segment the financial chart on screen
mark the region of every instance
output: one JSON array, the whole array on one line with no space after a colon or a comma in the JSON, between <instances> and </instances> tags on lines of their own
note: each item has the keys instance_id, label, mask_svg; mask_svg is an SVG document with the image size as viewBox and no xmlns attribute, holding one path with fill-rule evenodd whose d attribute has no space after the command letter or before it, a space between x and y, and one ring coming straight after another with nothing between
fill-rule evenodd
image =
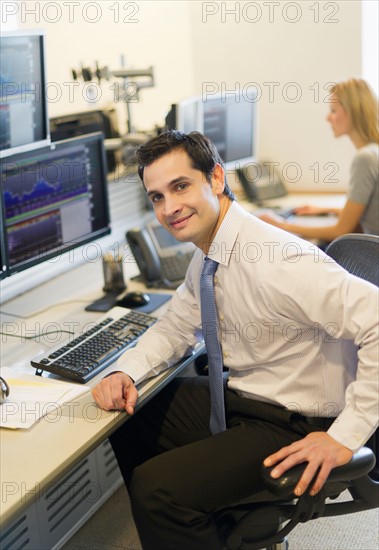
<instances>
[{"instance_id":1,"label":"financial chart on screen","mask_svg":"<svg viewBox=\"0 0 379 550\"><path fill-rule=\"evenodd\" d=\"M1 160L1 175L3 195L3 221L8 268L10 273L24 269L110 232L106 171L102 134L90 134L85 136L56 143L50 146L16 155Z\"/></svg>"}]
</instances>

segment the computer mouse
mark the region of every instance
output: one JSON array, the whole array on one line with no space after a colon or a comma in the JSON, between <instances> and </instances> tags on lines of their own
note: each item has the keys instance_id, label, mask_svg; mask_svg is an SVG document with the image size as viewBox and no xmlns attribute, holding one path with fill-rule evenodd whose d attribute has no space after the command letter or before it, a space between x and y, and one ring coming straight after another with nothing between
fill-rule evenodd
<instances>
[{"instance_id":1,"label":"computer mouse","mask_svg":"<svg viewBox=\"0 0 379 550\"><path fill-rule=\"evenodd\" d=\"M131 309L143 306L150 302L150 297L146 294L142 292L138 291L133 291L126 294L119 300L118 300L116 305L122 307L131 308Z\"/></svg>"}]
</instances>

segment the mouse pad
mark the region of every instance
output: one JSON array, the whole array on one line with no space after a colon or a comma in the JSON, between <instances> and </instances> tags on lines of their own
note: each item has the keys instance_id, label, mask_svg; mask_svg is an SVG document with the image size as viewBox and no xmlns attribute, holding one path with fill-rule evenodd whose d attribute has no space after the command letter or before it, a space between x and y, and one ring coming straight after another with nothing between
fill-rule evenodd
<instances>
[{"instance_id":1,"label":"mouse pad","mask_svg":"<svg viewBox=\"0 0 379 550\"><path fill-rule=\"evenodd\" d=\"M151 313L166 302L172 297L172 294L164 293L147 293L150 299L149 303L139 307L133 308L133 311L140 311L146 313ZM112 293L108 293L85 308L86 311L106 312L113 307L116 306L117 300L119 293L116 294Z\"/></svg>"},{"instance_id":2,"label":"mouse pad","mask_svg":"<svg viewBox=\"0 0 379 550\"><path fill-rule=\"evenodd\" d=\"M133 311L140 311L146 313L150 313L157 309L171 298L173 294L161 293L147 293L150 299L149 303L139 307L133 308L132 307Z\"/></svg>"}]
</instances>

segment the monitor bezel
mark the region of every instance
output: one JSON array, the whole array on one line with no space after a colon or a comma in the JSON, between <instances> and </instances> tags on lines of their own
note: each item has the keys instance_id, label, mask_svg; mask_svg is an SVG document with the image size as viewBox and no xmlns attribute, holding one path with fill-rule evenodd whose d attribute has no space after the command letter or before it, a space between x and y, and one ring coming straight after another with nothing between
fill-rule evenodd
<instances>
[{"instance_id":1,"label":"monitor bezel","mask_svg":"<svg viewBox=\"0 0 379 550\"><path fill-rule=\"evenodd\" d=\"M0 280L2 280L9 275L8 268L7 257L5 245L5 236L4 231L5 227L3 223L3 197L1 192L0 203Z\"/></svg>"},{"instance_id":2,"label":"monitor bezel","mask_svg":"<svg viewBox=\"0 0 379 550\"><path fill-rule=\"evenodd\" d=\"M51 143L49 117L48 110L46 64L46 34L44 30L40 29L31 29L27 30L3 31L0 32L0 42L2 38L25 37L35 36L39 37L41 70L41 101L43 101L43 114L44 138L33 142L15 146L0 150L0 159L5 158L20 153L31 151L37 148L45 147Z\"/></svg>"},{"instance_id":3,"label":"monitor bezel","mask_svg":"<svg viewBox=\"0 0 379 550\"><path fill-rule=\"evenodd\" d=\"M76 242L63 245L48 252L44 253L39 257L36 256L16 265L11 265L7 247L7 236L6 219L4 209L5 207L3 195L3 191L1 192L2 214L2 226L1 226L4 242L4 263L6 266L6 272L5 276L11 276L48 261L63 255L106 236L111 233L111 224L109 200L106 155L104 143L104 136L102 132L97 132L51 143L46 146L46 152L50 151L54 151L58 148L69 147L78 142L88 143L97 142L99 151L99 160L102 180L104 184L102 186L102 199L104 207L105 221L103 228L92 232L86 237L82 237ZM12 162L17 162L17 157L31 151L23 151L12 157ZM36 148L35 152L41 152L41 148Z\"/></svg>"}]
</instances>

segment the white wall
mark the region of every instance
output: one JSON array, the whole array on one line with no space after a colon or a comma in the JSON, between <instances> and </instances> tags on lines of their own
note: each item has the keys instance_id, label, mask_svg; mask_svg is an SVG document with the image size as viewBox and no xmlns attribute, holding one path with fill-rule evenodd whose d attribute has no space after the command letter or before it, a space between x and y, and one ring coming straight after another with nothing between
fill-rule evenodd
<instances>
[{"instance_id":1,"label":"white wall","mask_svg":"<svg viewBox=\"0 0 379 550\"><path fill-rule=\"evenodd\" d=\"M132 105L135 124L141 128L150 128L162 122L171 102L202 91L207 82L220 91L246 87L251 82L257 83L262 93L259 103L259 153L261 158L277 162L292 189L332 191L346 188L349 167L354 150L347 137L335 140L325 118L328 113L326 83L361 74L361 0L317 2L268 1L248 2L148 1L134 2L98 0L94 2L83 0L72 14L68 8L69 2L20 2L20 5L39 5L39 13L18 12L21 27L45 27L48 38L48 78L61 86L63 94L59 101L50 103L50 115L56 115L99 106L87 104L82 98L83 85L75 94L75 103L69 101L70 68L85 65L93 65L95 60L112 68L118 68L120 54L124 54L129 67L144 68L153 64L156 76L156 88L141 91L140 103ZM102 87L103 98L113 98L109 82ZM123 105L119 105L120 113L124 117Z\"/></svg>"},{"instance_id":2,"label":"white wall","mask_svg":"<svg viewBox=\"0 0 379 550\"><path fill-rule=\"evenodd\" d=\"M371 85L377 95L379 94L379 38L378 33L379 9L379 5L377 1L367 0L362 0L362 75Z\"/></svg>"}]
</instances>

